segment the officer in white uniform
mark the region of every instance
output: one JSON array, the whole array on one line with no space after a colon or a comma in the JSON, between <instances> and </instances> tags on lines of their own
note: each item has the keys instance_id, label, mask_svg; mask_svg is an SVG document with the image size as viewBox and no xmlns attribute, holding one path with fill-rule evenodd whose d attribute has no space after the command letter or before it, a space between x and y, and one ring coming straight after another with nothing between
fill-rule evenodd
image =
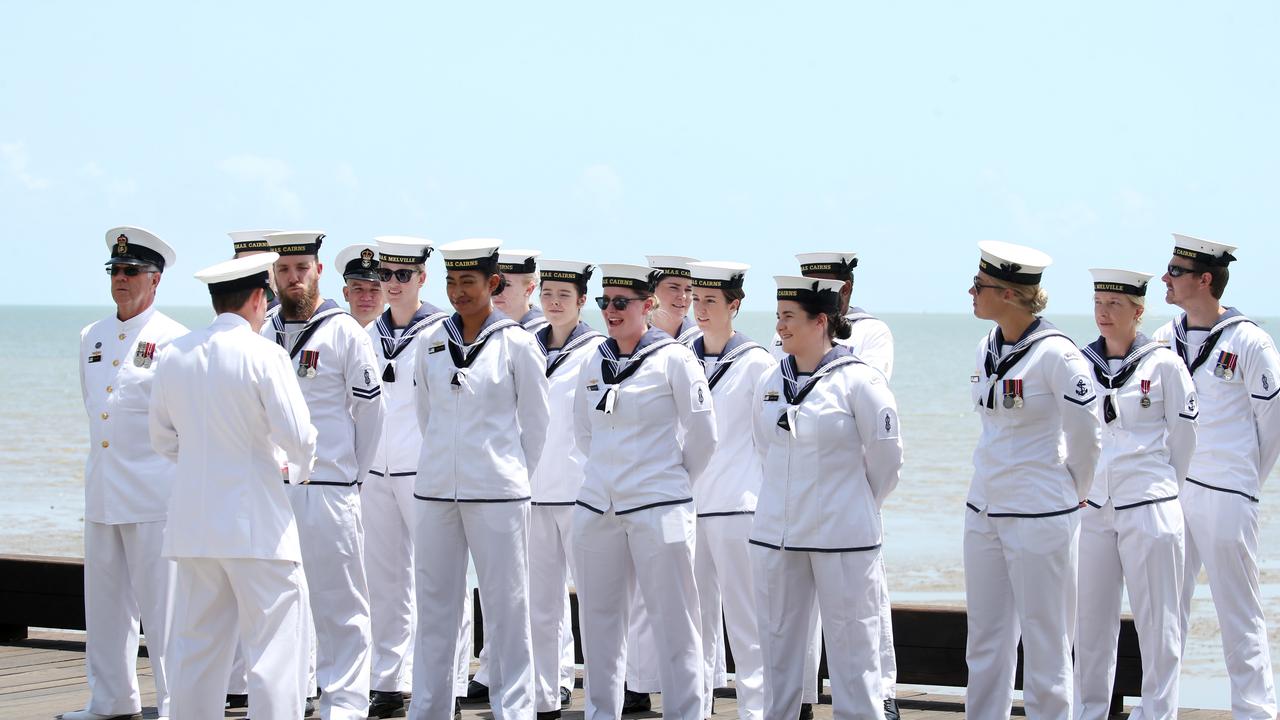
<instances>
[{"instance_id":1,"label":"officer in white uniform","mask_svg":"<svg viewBox=\"0 0 1280 720\"><path fill-rule=\"evenodd\" d=\"M415 370L417 415L424 434L414 495L418 500L416 577L418 617L411 717L446 720L454 709L453 661L458 643L456 629L463 618L468 550L474 559L480 591L487 600L483 617L490 653L493 713L498 720L530 720L534 714L533 678L528 579L529 476L542 456L549 414L544 359L533 336L492 307L492 297L500 285L496 240L465 240L443 245L449 299L456 312L420 338Z\"/></svg>"},{"instance_id":2,"label":"officer in white uniform","mask_svg":"<svg viewBox=\"0 0 1280 720\"><path fill-rule=\"evenodd\" d=\"M879 656L881 505L897 484L902 461L902 447L896 402L882 373L857 359L851 351L833 341L850 333L838 302L842 281L777 275L778 331L789 357L763 378L753 407L755 444L764 464L764 476L751 534L759 627L765 666L765 718L793 718L800 710L811 615L815 598L825 618L834 718L880 718L883 710Z\"/></svg>"},{"instance_id":3,"label":"officer in white uniform","mask_svg":"<svg viewBox=\"0 0 1280 720\"><path fill-rule=\"evenodd\" d=\"M351 314L362 327L368 328L383 313L386 303L378 273L377 247L376 243L357 243L344 248L336 255L335 264L342 274L343 282L342 294Z\"/></svg>"},{"instance_id":4,"label":"officer in white uniform","mask_svg":"<svg viewBox=\"0 0 1280 720\"><path fill-rule=\"evenodd\" d=\"M316 678L321 690L320 715L328 720L368 717L370 654L369 594L364 563L364 535L358 484L372 466L382 431L384 404L373 344L367 332L333 301L321 298L318 285L322 266L317 258L324 234L312 231L274 233L267 237L273 251L280 255L273 267L282 306L262 328L262 334L288 351L318 434L316 463L309 484L287 487L297 520L316 636Z\"/></svg>"},{"instance_id":5,"label":"officer in white uniform","mask_svg":"<svg viewBox=\"0 0 1280 720\"><path fill-rule=\"evenodd\" d=\"M1037 250L1001 242L982 242L979 269L970 290L975 316L997 324L979 344L971 384L972 406L982 419L982 432L973 459L975 469L967 500L964 554L968 623L966 716L975 720L1008 719L1011 708L1019 635L1024 654L1024 699L1029 717L1071 718L1073 697L1071 649L1076 611L1079 510L1090 490L1100 452L1100 415L1090 367L1071 340L1038 315L1048 302L1038 283L1052 259Z\"/></svg>"},{"instance_id":6,"label":"officer in white uniform","mask_svg":"<svg viewBox=\"0 0 1280 720\"><path fill-rule=\"evenodd\" d=\"M91 690L88 708L63 715L73 720L134 716L142 708L135 670L140 621L145 625L160 715L169 715L165 660L166 642L173 597L172 563L161 558L160 548L174 472L173 462L153 451L147 437L147 410L157 365L156 353L187 330L153 307L162 272L177 259L171 247L152 233L132 226L108 230L105 241L111 256L106 264L116 313L81 330L79 366L83 402L90 424L90 449L85 470L85 562L86 672Z\"/></svg>"},{"instance_id":7,"label":"officer in white uniform","mask_svg":"<svg viewBox=\"0 0 1280 720\"><path fill-rule=\"evenodd\" d=\"M1178 682L1181 663L1179 604L1183 579L1183 517L1177 498L1181 478L1185 477L1196 443L1197 402L1191 378L1177 355L1139 332L1150 274L1114 269L1093 269L1094 310L1101 337L1081 350L1092 365L1095 393L1102 398L1104 419L1101 456L1086 506L1081 513L1079 596L1074 663L1076 719L1103 720L1109 716L1123 591L1127 587L1139 638L1142 661L1142 699L1131 718L1175 720L1178 707Z\"/></svg>"},{"instance_id":8,"label":"officer in white uniform","mask_svg":"<svg viewBox=\"0 0 1280 720\"><path fill-rule=\"evenodd\" d=\"M708 383L692 352L659 329L647 327L656 277L653 269L631 265L601 265L603 295L598 298L610 336L584 366L575 395L574 415L578 446L586 456L585 476L573 522L573 543L587 676L587 719L617 718L622 713L626 637L631 599L637 586L654 619L664 717L702 720L702 657L698 598L693 571L695 528L692 487L709 463L716 446L715 415Z\"/></svg>"},{"instance_id":9,"label":"officer in white uniform","mask_svg":"<svg viewBox=\"0 0 1280 720\"><path fill-rule=\"evenodd\" d=\"M1206 570L1220 626L1226 665L1232 688L1232 709L1234 718L1275 718L1277 706L1257 565L1259 497L1280 452L1280 403L1277 399L1280 363L1272 338L1237 309L1220 305L1236 247L1177 234L1167 273L1161 278L1167 287L1166 301L1185 310L1181 317L1157 330L1153 338L1170 344L1188 368L1195 385L1200 408L1197 445L1180 496L1186 527L1185 570L1181 609L1181 626L1185 645L1192 597L1201 567Z\"/></svg>"},{"instance_id":10,"label":"officer in white uniform","mask_svg":"<svg viewBox=\"0 0 1280 720\"><path fill-rule=\"evenodd\" d=\"M306 593L296 522L285 491L276 449L282 449L288 462L283 471L287 482L307 482L313 463L316 433L286 353L255 333L263 324L269 296L269 270L277 255L269 253L227 261L195 274L208 285L217 317L210 326L177 339L161 355L150 406L150 439L156 450L178 463L163 554L176 560L177 593L170 647L173 718L222 718L224 695L237 641L244 650L254 717L294 720L303 714L308 636L305 607Z\"/></svg>"},{"instance_id":11,"label":"officer in white uniform","mask_svg":"<svg viewBox=\"0 0 1280 720\"><path fill-rule=\"evenodd\" d=\"M741 720L760 720L763 716L763 669L748 540L763 473L751 430L758 382L778 364L766 349L733 328L733 321L745 296L742 287L748 265L730 262L691 262L693 290L693 315L703 335L693 341L692 350L703 366L715 407L719 442L710 464L694 487L697 528L695 574L701 606L705 679L704 693L705 715L710 717L714 688L725 683L717 675L717 663L723 661L726 638L734 658L737 705Z\"/></svg>"}]
</instances>

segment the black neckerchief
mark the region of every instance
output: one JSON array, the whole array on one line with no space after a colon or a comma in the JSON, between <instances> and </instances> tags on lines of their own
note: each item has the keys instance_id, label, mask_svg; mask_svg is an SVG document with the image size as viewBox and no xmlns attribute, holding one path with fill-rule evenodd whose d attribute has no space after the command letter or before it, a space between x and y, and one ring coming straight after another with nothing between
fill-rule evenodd
<instances>
[{"instance_id":1,"label":"black neckerchief","mask_svg":"<svg viewBox=\"0 0 1280 720\"><path fill-rule=\"evenodd\" d=\"M1057 336L1070 339L1045 319L1037 317L1005 357L1000 358L1000 349L1004 342L1002 331L998 325L989 333L984 363L984 369L987 377L998 381L1031 350L1035 343L1047 338ZM993 409L995 382L990 380L986 405L987 409Z\"/></svg>"},{"instance_id":2,"label":"black neckerchief","mask_svg":"<svg viewBox=\"0 0 1280 720\"><path fill-rule=\"evenodd\" d=\"M456 313L442 322L449 337L448 347L453 363L457 369L451 381L451 385L460 385L461 372L472 364L490 338L499 331L511 327L520 327L517 323L509 319L499 311L493 310L484 322L473 343L468 346L463 341L462 318Z\"/></svg>"},{"instance_id":3,"label":"black neckerchief","mask_svg":"<svg viewBox=\"0 0 1280 720\"><path fill-rule=\"evenodd\" d=\"M856 363L861 363L848 347L841 345L835 345L822 358L812 373L805 378L801 378L793 355L789 355L780 363L783 380L783 390L788 406L779 416L776 424L781 428L795 434L794 422L798 407L821 380L840 367Z\"/></svg>"},{"instance_id":4,"label":"black neckerchief","mask_svg":"<svg viewBox=\"0 0 1280 720\"><path fill-rule=\"evenodd\" d=\"M553 359L549 359L549 349L547 344L550 340L551 328L550 323L534 334L544 355L548 357L545 373L548 378L558 369L571 353L597 337L604 337L601 333L593 329L584 322L580 321L574 328L566 339L557 356Z\"/></svg>"},{"instance_id":5,"label":"black neckerchief","mask_svg":"<svg viewBox=\"0 0 1280 720\"><path fill-rule=\"evenodd\" d=\"M287 347L286 342L285 320L279 311L271 318L277 344L288 351L291 358L296 357L303 347L323 324L336 315L347 314L332 299L326 299L307 321L295 340L292 348Z\"/></svg>"},{"instance_id":6,"label":"black neckerchief","mask_svg":"<svg viewBox=\"0 0 1280 720\"><path fill-rule=\"evenodd\" d=\"M1113 373L1106 358L1106 338L1100 337L1092 343L1082 348L1082 352L1093 366L1096 379L1106 389L1120 388L1130 379L1142 359L1162 345L1139 333L1130 347L1118 370Z\"/></svg>"},{"instance_id":7,"label":"black neckerchief","mask_svg":"<svg viewBox=\"0 0 1280 720\"><path fill-rule=\"evenodd\" d=\"M762 346L752 341L744 335L735 331L725 345L721 352L719 362L715 370L708 379L709 388L713 390L734 361L754 349L765 350ZM699 360L705 365L705 335L693 340L692 349Z\"/></svg>"},{"instance_id":8,"label":"black neckerchief","mask_svg":"<svg viewBox=\"0 0 1280 720\"><path fill-rule=\"evenodd\" d=\"M380 337L384 358L388 361L382 377L384 382L395 382L395 358L407 348L413 339L428 326L447 317L445 313L429 303L421 303L398 339L394 334L395 327L390 307L380 315L375 324Z\"/></svg>"},{"instance_id":9,"label":"black neckerchief","mask_svg":"<svg viewBox=\"0 0 1280 720\"><path fill-rule=\"evenodd\" d=\"M677 344L676 340L657 328L650 327L640 339L631 355L626 358L620 358L620 350L616 341L612 337L599 345L599 352L603 358L601 365L602 379L607 388L596 409L611 414L617 394L617 386L633 375L648 357L658 350L668 345Z\"/></svg>"},{"instance_id":10,"label":"black neckerchief","mask_svg":"<svg viewBox=\"0 0 1280 720\"><path fill-rule=\"evenodd\" d=\"M1174 349L1192 374L1207 361L1223 332L1232 325L1243 322L1254 322L1234 308L1226 308L1226 312L1220 317L1218 321L1210 330L1209 334L1201 346L1197 357L1193 359L1189 357L1189 344L1187 338L1187 316L1185 312L1180 319L1174 323Z\"/></svg>"}]
</instances>

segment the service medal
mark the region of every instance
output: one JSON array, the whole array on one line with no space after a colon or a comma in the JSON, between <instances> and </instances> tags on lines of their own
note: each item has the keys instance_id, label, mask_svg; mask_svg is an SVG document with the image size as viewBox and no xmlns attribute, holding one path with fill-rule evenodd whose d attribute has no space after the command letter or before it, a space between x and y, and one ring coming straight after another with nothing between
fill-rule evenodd
<instances>
[{"instance_id":1,"label":"service medal","mask_svg":"<svg viewBox=\"0 0 1280 720\"><path fill-rule=\"evenodd\" d=\"M1219 354L1214 371L1215 375L1229 381L1234 377L1234 369L1237 365L1238 357L1235 353L1223 351Z\"/></svg>"},{"instance_id":2,"label":"service medal","mask_svg":"<svg viewBox=\"0 0 1280 720\"><path fill-rule=\"evenodd\" d=\"M1222 374L1223 379L1227 380L1231 380L1233 377L1233 370L1230 368L1224 368Z\"/></svg>"},{"instance_id":3,"label":"service medal","mask_svg":"<svg viewBox=\"0 0 1280 720\"><path fill-rule=\"evenodd\" d=\"M1006 394L1003 398L1003 406L1007 409L1011 409L1015 407L1015 399L1013 395Z\"/></svg>"},{"instance_id":4,"label":"service medal","mask_svg":"<svg viewBox=\"0 0 1280 720\"><path fill-rule=\"evenodd\" d=\"M299 359L298 376L305 378L312 378L316 377L317 372L319 351L303 350Z\"/></svg>"},{"instance_id":5,"label":"service medal","mask_svg":"<svg viewBox=\"0 0 1280 720\"><path fill-rule=\"evenodd\" d=\"M1142 394L1140 402L1141 407L1145 409L1150 407L1152 403L1149 395L1151 384L1151 380L1140 380L1140 387Z\"/></svg>"}]
</instances>

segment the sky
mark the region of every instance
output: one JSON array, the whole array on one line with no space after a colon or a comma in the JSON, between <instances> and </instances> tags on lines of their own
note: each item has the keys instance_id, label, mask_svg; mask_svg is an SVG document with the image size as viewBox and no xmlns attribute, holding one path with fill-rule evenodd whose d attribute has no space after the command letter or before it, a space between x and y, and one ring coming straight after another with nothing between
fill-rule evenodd
<instances>
[{"instance_id":1,"label":"sky","mask_svg":"<svg viewBox=\"0 0 1280 720\"><path fill-rule=\"evenodd\" d=\"M0 56L0 241L12 259L39 247L44 271L12 273L0 287L0 304L108 304L105 232L118 224L146 227L175 246L179 259L161 282L161 304L201 305L208 295L191 273L230 255L229 229L317 229L327 233L322 262L346 245L386 234L419 235L440 244L465 237L492 237L557 258L640 263L647 252L749 263L747 310L772 310L772 275L796 273L795 252L848 249L860 253L855 303L879 312L967 312L979 239L1029 244L1055 257L1045 279L1052 313L1090 312L1089 266L1159 271L1168 261L1174 231L1240 246L1226 300L1252 315L1280 315L1272 274L1280 264L1280 149L1280 3L1000 3L737 2L216 3L9 3L5 9L6 38ZM432 257L427 298L444 306L442 262ZM336 295L339 274L328 268L322 287Z\"/></svg>"}]
</instances>

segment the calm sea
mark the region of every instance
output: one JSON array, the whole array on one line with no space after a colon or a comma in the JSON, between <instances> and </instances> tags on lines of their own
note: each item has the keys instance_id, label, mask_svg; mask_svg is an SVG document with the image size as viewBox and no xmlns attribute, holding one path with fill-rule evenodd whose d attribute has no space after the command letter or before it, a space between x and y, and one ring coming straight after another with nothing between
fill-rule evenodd
<instances>
[{"instance_id":1,"label":"calm sea","mask_svg":"<svg viewBox=\"0 0 1280 720\"><path fill-rule=\"evenodd\" d=\"M989 325L967 315L884 315L896 338L896 361L892 384L900 408L906 456L901 484L885 506L885 554L894 601L962 604L964 600L961 547L965 495L971 472L971 454L979 429L979 420L968 408L969 381L976 344ZM82 554L83 494L83 459L87 449L87 422L82 409L77 371L79 329L111 312L105 307L0 307L0 362L13 381L0 413L0 552L78 556ZM1228 687L1222 664L1219 632L1206 586L1198 590L1185 666L1182 706L1229 708ZM1280 497L1275 479L1267 484L1261 507L1261 579L1272 640L1272 657L1280 659L1280 527L1274 510ZM766 345L773 335L771 313L743 313L738 322L739 329ZM1091 317L1048 315L1051 320L1080 343L1097 336ZM189 327L205 325L212 317L207 308L178 307L161 309ZM1153 318L1145 327L1150 333L1166 318ZM1272 333L1280 320L1261 322Z\"/></svg>"}]
</instances>

